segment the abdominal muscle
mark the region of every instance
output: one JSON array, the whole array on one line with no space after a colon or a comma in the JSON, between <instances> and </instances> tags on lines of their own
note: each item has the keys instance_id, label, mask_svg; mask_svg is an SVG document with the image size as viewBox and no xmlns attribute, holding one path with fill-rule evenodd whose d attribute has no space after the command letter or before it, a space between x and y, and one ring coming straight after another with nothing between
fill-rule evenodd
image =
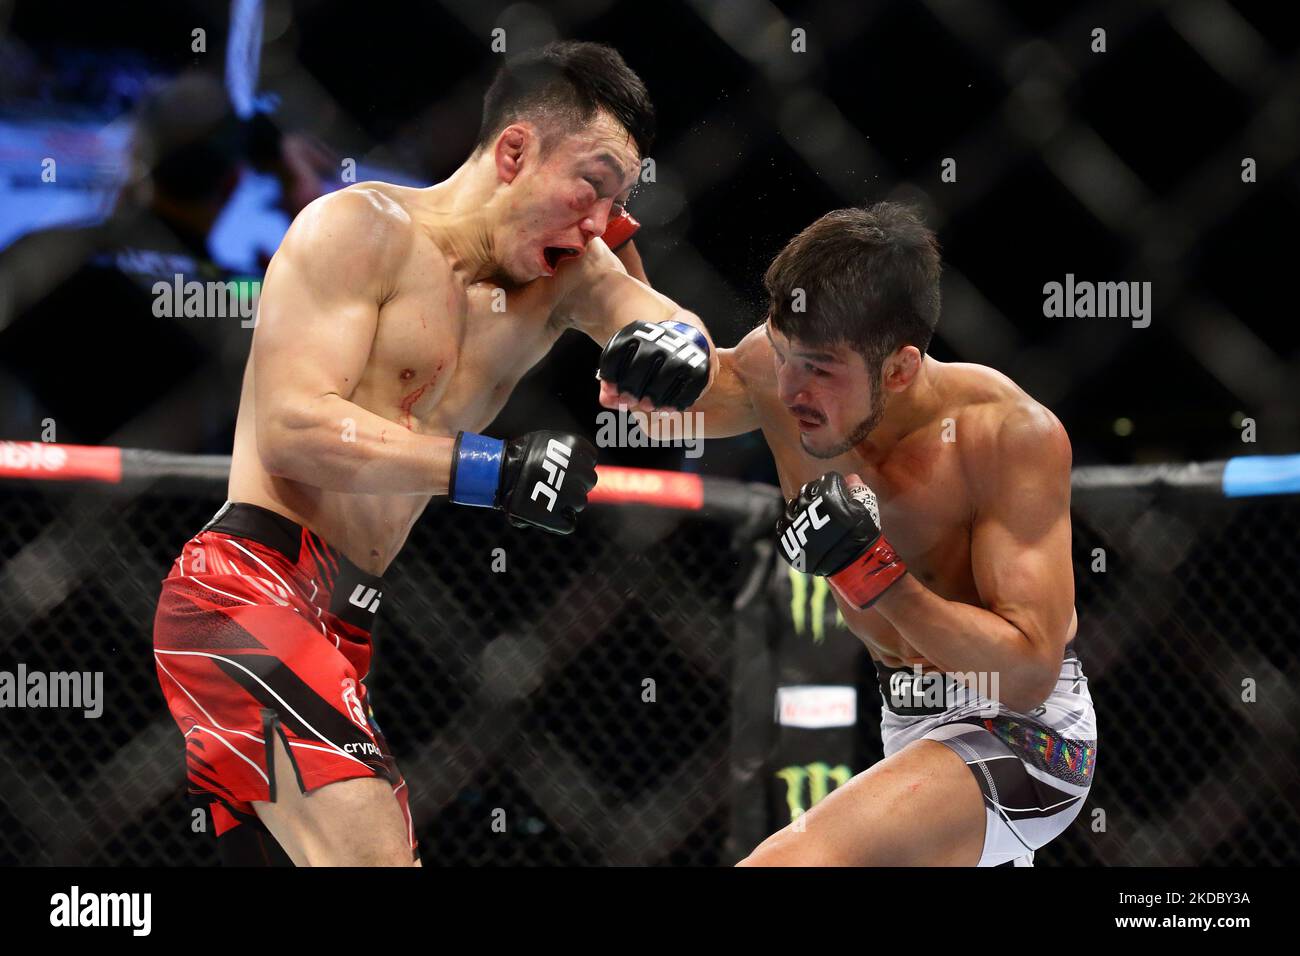
<instances>
[{"instance_id":1,"label":"abdominal muscle","mask_svg":"<svg viewBox=\"0 0 1300 956\"><path fill-rule=\"evenodd\" d=\"M386 495L341 492L318 488L307 483L273 475L264 468L258 451L252 397L252 367L246 373L236 430L228 491L230 501L248 503L271 510L313 531L368 574L382 575L403 547L410 532L433 496L424 494ZM458 430L482 431L500 410L504 395L489 408L482 400L485 390L471 388L467 391L481 400L464 403L455 400L464 383L452 381L439 406L412 420L407 412L383 400L367 401L362 387L350 400L392 422L394 431L408 426L423 435L453 437ZM466 409L463 404L478 406Z\"/></svg>"},{"instance_id":2,"label":"abdominal muscle","mask_svg":"<svg viewBox=\"0 0 1300 956\"><path fill-rule=\"evenodd\" d=\"M381 576L405 542L411 528L432 498L427 495L372 495L323 490L305 483L271 475L262 465L256 446L256 436L250 413L241 408L236 434L228 491L230 501L252 504L275 512L311 530L367 573Z\"/></svg>"},{"instance_id":3,"label":"abdominal muscle","mask_svg":"<svg viewBox=\"0 0 1300 956\"><path fill-rule=\"evenodd\" d=\"M233 467L229 493L230 500L253 504L278 513L313 531L365 572L381 576L405 543L410 530L430 500L430 496L390 496L362 495L327 491L289 480L270 476L259 467L261 481L247 486L235 479Z\"/></svg>"},{"instance_id":4,"label":"abdominal muscle","mask_svg":"<svg viewBox=\"0 0 1300 956\"><path fill-rule=\"evenodd\" d=\"M847 627L867 648L873 659L889 667L906 667L919 666L924 670L934 669L934 665L909 644L898 631L877 612L872 610L858 610L847 604L836 594L835 599Z\"/></svg>"}]
</instances>

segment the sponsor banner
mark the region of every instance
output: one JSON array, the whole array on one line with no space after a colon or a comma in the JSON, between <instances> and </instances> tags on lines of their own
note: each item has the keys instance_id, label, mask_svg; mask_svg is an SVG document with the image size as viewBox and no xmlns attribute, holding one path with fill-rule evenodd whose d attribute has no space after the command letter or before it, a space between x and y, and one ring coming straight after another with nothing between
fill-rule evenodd
<instances>
[{"instance_id":1,"label":"sponsor banner","mask_svg":"<svg viewBox=\"0 0 1300 956\"><path fill-rule=\"evenodd\" d=\"M121 449L114 447L98 447L39 442L22 442L0 441L0 478L10 478L44 480L90 480L119 483L122 475Z\"/></svg>"},{"instance_id":2,"label":"sponsor banner","mask_svg":"<svg viewBox=\"0 0 1300 956\"><path fill-rule=\"evenodd\" d=\"M592 503L645 504L661 507L700 510L703 506L703 485L700 475L660 470L627 468L612 466L597 467L598 481L587 499Z\"/></svg>"},{"instance_id":3,"label":"sponsor banner","mask_svg":"<svg viewBox=\"0 0 1300 956\"><path fill-rule=\"evenodd\" d=\"M857 709L857 689L852 686L820 685L778 687L776 698L776 722L782 726L815 729L852 726L856 723Z\"/></svg>"}]
</instances>

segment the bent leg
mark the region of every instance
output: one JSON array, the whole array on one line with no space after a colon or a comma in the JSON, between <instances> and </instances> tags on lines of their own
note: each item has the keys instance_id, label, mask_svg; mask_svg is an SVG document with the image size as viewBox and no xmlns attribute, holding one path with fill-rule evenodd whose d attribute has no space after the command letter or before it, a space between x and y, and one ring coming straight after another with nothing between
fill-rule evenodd
<instances>
[{"instance_id":1,"label":"bent leg","mask_svg":"<svg viewBox=\"0 0 1300 956\"><path fill-rule=\"evenodd\" d=\"M986 817L982 792L966 762L947 745L921 738L838 787L799 818L764 841L739 866L907 866L940 865L975 866L980 860L985 837Z\"/></svg>"},{"instance_id":2,"label":"bent leg","mask_svg":"<svg viewBox=\"0 0 1300 956\"><path fill-rule=\"evenodd\" d=\"M253 801L252 806L263 823L297 866L412 866L412 853L407 823L391 784L382 777L353 778L328 784L306 794L301 792L291 759L279 734L273 734L275 802Z\"/></svg>"}]
</instances>

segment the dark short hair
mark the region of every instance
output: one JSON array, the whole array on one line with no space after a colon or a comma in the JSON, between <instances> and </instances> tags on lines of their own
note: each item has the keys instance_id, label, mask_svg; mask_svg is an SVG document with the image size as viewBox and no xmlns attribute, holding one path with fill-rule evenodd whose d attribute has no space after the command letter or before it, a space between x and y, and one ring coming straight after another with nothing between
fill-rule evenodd
<instances>
[{"instance_id":1,"label":"dark short hair","mask_svg":"<svg viewBox=\"0 0 1300 956\"><path fill-rule=\"evenodd\" d=\"M902 346L913 345L925 354L939 317L941 260L938 241L914 207L883 201L866 208L847 208L828 212L793 238L770 264L763 281L770 298L769 315L776 330L806 346L823 349L847 345L862 355L872 373L878 372L884 359Z\"/></svg>"},{"instance_id":2,"label":"dark short hair","mask_svg":"<svg viewBox=\"0 0 1300 956\"><path fill-rule=\"evenodd\" d=\"M654 110L644 83L613 47L591 42L562 41L524 53L508 61L498 71L485 96L481 123L476 149L487 147L511 123L524 118L549 130L569 132L590 123L601 109L618 121L631 136L643 157L653 143L655 128Z\"/></svg>"},{"instance_id":3,"label":"dark short hair","mask_svg":"<svg viewBox=\"0 0 1300 956\"><path fill-rule=\"evenodd\" d=\"M207 200L221 196L223 187L242 162L245 146L245 131L235 114L220 80L206 73L195 70L153 84L137 104L132 151L134 160L158 188L174 198L185 200Z\"/></svg>"}]
</instances>

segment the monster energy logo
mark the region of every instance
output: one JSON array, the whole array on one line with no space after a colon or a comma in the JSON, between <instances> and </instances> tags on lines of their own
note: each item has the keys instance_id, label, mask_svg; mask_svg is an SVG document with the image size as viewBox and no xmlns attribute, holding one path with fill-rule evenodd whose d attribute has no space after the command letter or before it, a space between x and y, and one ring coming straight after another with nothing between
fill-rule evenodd
<instances>
[{"instance_id":1,"label":"monster energy logo","mask_svg":"<svg viewBox=\"0 0 1300 956\"><path fill-rule=\"evenodd\" d=\"M815 762L803 766L797 765L788 766L776 772L775 776L785 782L787 788L786 797L792 822L823 799L834 789L845 784L853 776L849 766L841 764L833 767L824 762ZM803 803L806 791L807 803Z\"/></svg>"},{"instance_id":2,"label":"monster energy logo","mask_svg":"<svg viewBox=\"0 0 1300 956\"><path fill-rule=\"evenodd\" d=\"M812 618L812 636L815 644L819 644L825 639L825 608L829 587L826 577L808 575L787 566L791 584L791 612L792 622L796 633L802 635L805 631L808 613ZM839 627L846 627L841 613L837 606L835 624ZM812 597L808 598L809 582L812 581Z\"/></svg>"}]
</instances>

